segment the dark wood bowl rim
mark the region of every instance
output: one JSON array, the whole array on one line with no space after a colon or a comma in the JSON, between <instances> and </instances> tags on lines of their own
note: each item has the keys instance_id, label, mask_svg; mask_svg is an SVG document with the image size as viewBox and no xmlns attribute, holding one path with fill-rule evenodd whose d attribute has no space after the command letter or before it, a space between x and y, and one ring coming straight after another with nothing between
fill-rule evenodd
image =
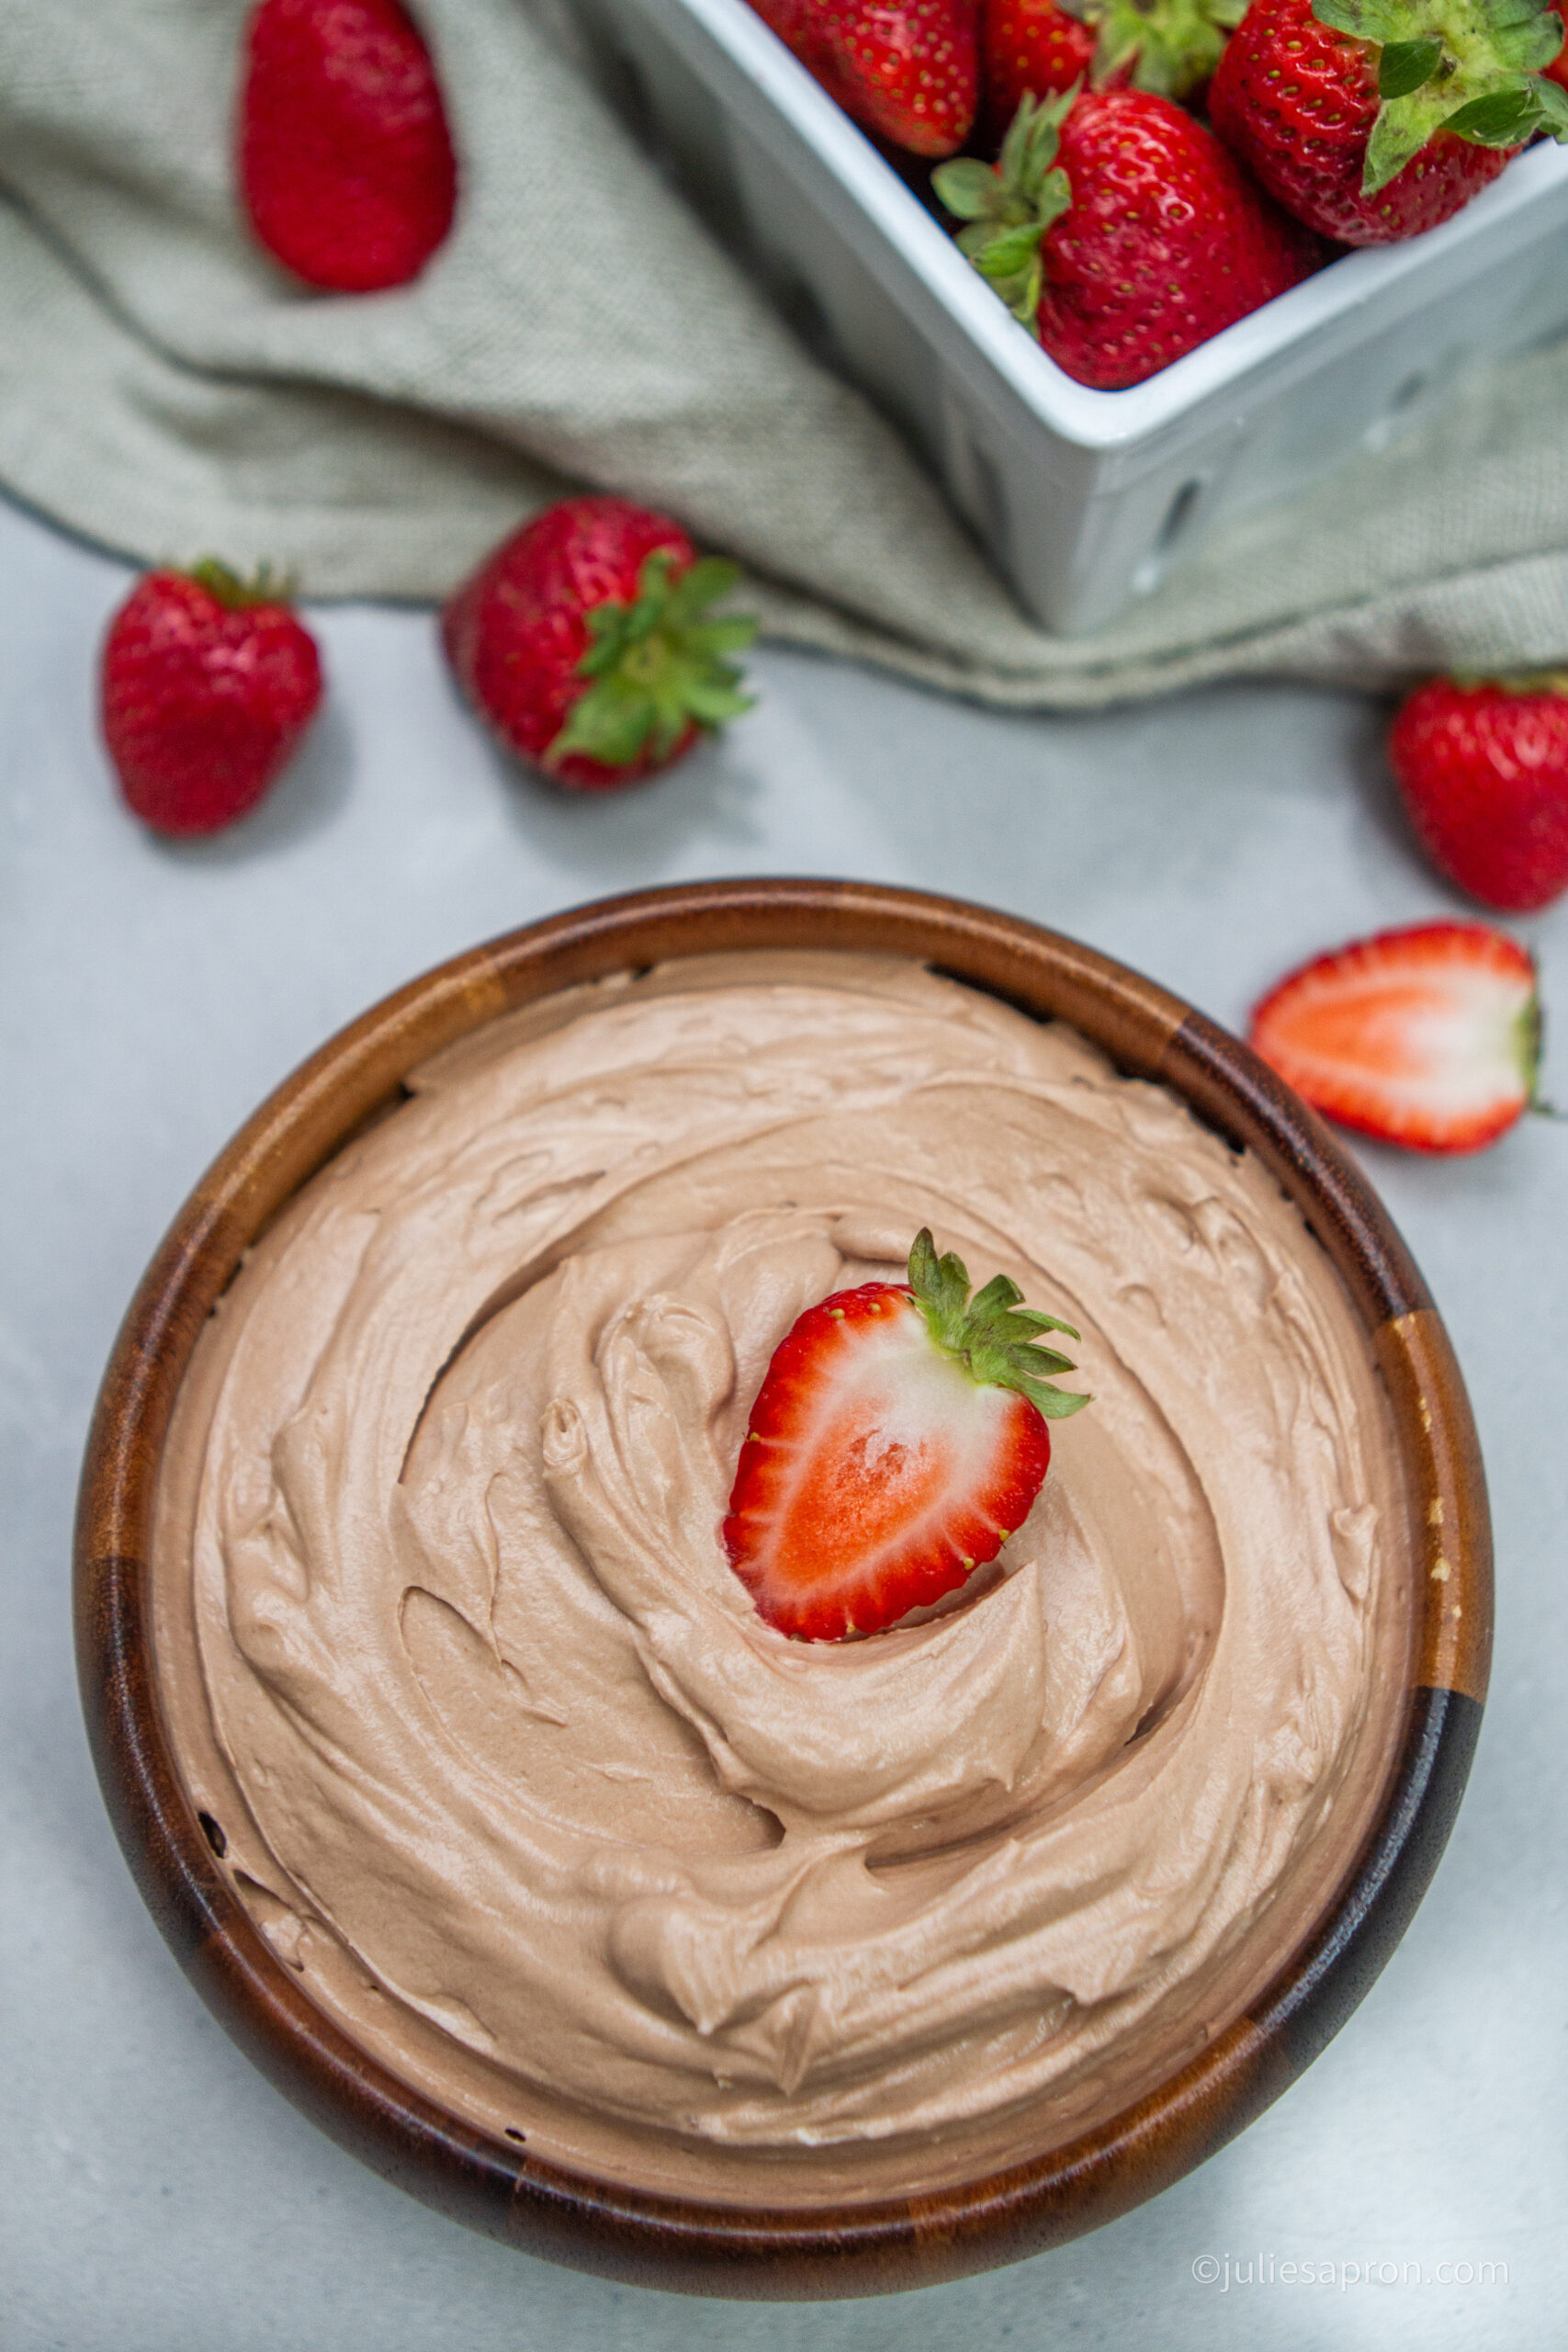
<instances>
[{"instance_id":1,"label":"dark wood bowl rim","mask_svg":"<svg viewBox=\"0 0 1568 2352\"><path fill-rule=\"evenodd\" d=\"M623 2279L726 2296L837 2296L906 2289L1015 2258L1100 2224L1179 2177L1259 2112L1338 2029L1398 1941L1435 1868L1460 1799L1484 1694L1491 1628L1490 1541L1483 1476L1468 1405L1443 1329L1408 1252L1359 1170L1320 1121L1245 1046L1154 983L1062 935L977 906L907 890L818 879L767 878L672 886L592 903L535 923L439 966L350 1023L277 1089L219 1158L179 1214L130 1306L106 1373L85 1464L76 1539L77 1650L85 1712L106 1802L139 1885L176 1956L221 2021L277 2085L344 2145L442 2211L530 2251ZM1351 1871L1303 1944L1236 2022L1151 2097L1048 2156L932 2197L770 2211L656 2195L558 2169L434 2106L366 2054L310 2002L254 1928L214 1856L184 1789L163 1717L151 1648L148 1559L159 1463L174 1399L202 1325L258 1226L432 1050L502 1012L579 981L684 953L800 945L902 954L1085 1032L1124 1070L1163 1080L1235 1145L1254 1148L1296 1201L1343 1275L1383 1369L1415 1499L1429 1489L1427 1561L1404 1736L1381 1814Z\"/></svg>"}]
</instances>

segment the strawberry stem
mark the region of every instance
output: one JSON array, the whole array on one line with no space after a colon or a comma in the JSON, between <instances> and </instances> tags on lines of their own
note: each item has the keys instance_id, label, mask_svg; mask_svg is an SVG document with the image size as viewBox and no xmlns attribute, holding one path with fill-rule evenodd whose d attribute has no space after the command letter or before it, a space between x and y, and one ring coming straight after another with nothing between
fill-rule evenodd
<instances>
[{"instance_id":1,"label":"strawberry stem","mask_svg":"<svg viewBox=\"0 0 1568 2352\"><path fill-rule=\"evenodd\" d=\"M963 1261L951 1251L938 1258L930 1228L922 1228L911 1247L908 1274L914 1300L936 1345L960 1363L977 1385L1010 1388L1022 1394L1048 1419L1066 1419L1091 1402L1090 1396L1060 1390L1044 1375L1076 1369L1070 1359L1039 1344L1039 1335L1049 1329L1078 1340L1076 1329L1043 1311L1022 1306L1022 1292L1007 1275L998 1273L971 1300L969 1278Z\"/></svg>"},{"instance_id":2,"label":"strawberry stem","mask_svg":"<svg viewBox=\"0 0 1568 2352\"><path fill-rule=\"evenodd\" d=\"M724 656L750 646L759 625L750 616L704 617L709 606L732 592L739 577L737 566L717 559L703 559L672 578L673 558L669 549L656 549L643 561L633 603L605 602L585 615L592 640L576 666L579 674L594 681L576 703L544 758L547 769L576 752L610 766L626 765L649 752L656 762L669 757L692 724L710 731L750 707L754 697L740 691L740 671Z\"/></svg>"}]
</instances>

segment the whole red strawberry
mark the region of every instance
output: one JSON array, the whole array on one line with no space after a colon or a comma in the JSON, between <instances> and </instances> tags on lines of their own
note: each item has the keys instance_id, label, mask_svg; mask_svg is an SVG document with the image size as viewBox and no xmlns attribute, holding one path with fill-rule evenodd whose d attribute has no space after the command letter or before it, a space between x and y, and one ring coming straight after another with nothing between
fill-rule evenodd
<instances>
[{"instance_id":1,"label":"whole red strawberry","mask_svg":"<svg viewBox=\"0 0 1568 2352\"><path fill-rule=\"evenodd\" d=\"M505 541L450 600L442 617L443 640L450 664L472 703L505 744L570 788L602 791L630 784L682 757L697 738L750 707L728 656L751 641L757 623L745 616L709 616L708 608L736 584L736 567L716 559L701 559L677 523L615 497L570 499L547 509Z\"/></svg>"},{"instance_id":2,"label":"whole red strawberry","mask_svg":"<svg viewBox=\"0 0 1568 2352\"><path fill-rule=\"evenodd\" d=\"M1357 246L1396 241L1432 228L1460 209L1538 130L1568 138L1568 96L1540 74L1561 43L1562 25L1546 0L1254 0L1215 72L1208 104L1215 130L1280 203L1320 233Z\"/></svg>"},{"instance_id":3,"label":"whole red strawberry","mask_svg":"<svg viewBox=\"0 0 1568 2352\"><path fill-rule=\"evenodd\" d=\"M1063 369L1081 383L1110 390L1140 382L1309 275L1325 257L1317 242L1255 189L1212 135L1179 107L1157 95L1116 87L1021 107L995 168L966 159L941 166L932 182L945 206L968 222L958 243Z\"/></svg>"},{"instance_id":4,"label":"whole red strawberry","mask_svg":"<svg viewBox=\"0 0 1568 2352\"><path fill-rule=\"evenodd\" d=\"M986 119L992 147L999 144L1024 98L1039 101L1087 78L1097 48L1096 31L1052 0L980 0L979 28Z\"/></svg>"},{"instance_id":5,"label":"whole red strawberry","mask_svg":"<svg viewBox=\"0 0 1568 2352\"><path fill-rule=\"evenodd\" d=\"M360 293L399 286L415 277L448 233L456 202L456 167L442 96L426 46L398 0L259 0L250 21L239 113L239 182L254 233L275 258L311 287Z\"/></svg>"},{"instance_id":6,"label":"whole red strawberry","mask_svg":"<svg viewBox=\"0 0 1568 2352\"><path fill-rule=\"evenodd\" d=\"M911 153L933 157L952 155L963 145L974 120L979 92L975 0L751 0L751 6L857 124Z\"/></svg>"},{"instance_id":7,"label":"whole red strawberry","mask_svg":"<svg viewBox=\"0 0 1568 2352\"><path fill-rule=\"evenodd\" d=\"M1052 1453L1046 1419L1070 1416L1090 1400L1057 1389L1046 1375L1073 1368L1066 1358L1038 1344L1043 1331L1077 1332L1045 1313L1022 1307L1017 1284L998 1274L970 1302L967 1271L953 1254L938 1258L928 1229L911 1248L908 1285L877 1282L835 1294L800 1316L773 1355L750 1418L722 1535L731 1562L766 1622L797 1639L828 1640L878 1632L963 1587L1021 1526L1041 1488Z\"/></svg>"},{"instance_id":8,"label":"whole red strawberry","mask_svg":"<svg viewBox=\"0 0 1568 2352\"><path fill-rule=\"evenodd\" d=\"M1422 685L1403 704L1389 731L1387 752L1414 829L1434 864L1471 896L1498 910L1523 912L1543 908L1568 888L1568 676L1567 672L1528 678L1462 683L1441 677Z\"/></svg>"},{"instance_id":9,"label":"whole red strawberry","mask_svg":"<svg viewBox=\"0 0 1568 2352\"><path fill-rule=\"evenodd\" d=\"M165 569L142 576L110 622L101 662L101 718L105 739L129 807L154 830L172 836L217 831L252 809L291 756L321 700L321 672L315 642L263 574L248 584L210 559L186 573Z\"/></svg>"},{"instance_id":10,"label":"whole red strawberry","mask_svg":"<svg viewBox=\"0 0 1568 2352\"><path fill-rule=\"evenodd\" d=\"M1326 954L1287 976L1254 1008L1248 1042L1310 1104L1342 1124L1404 1148L1444 1154L1479 1150L1513 1126L1535 1098L1541 1021L1534 967L1529 954L1509 937L1481 923L1440 922L1388 931Z\"/></svg>"},{"instance_id":11,"label":"whole red strawberry","mask_svg":"<svg viewBox=\"0 0 1568 2352\"><path fill-rule=\"evenodd\" d=\"M1025 95L1038 101L1083 79L1098 88L1125 85L1183 100L1201 91L1215 69L1230 28L1239 23L1247 0L981 0L981 40L987 121L998 142Z\"/></svg>"}]
</instances>

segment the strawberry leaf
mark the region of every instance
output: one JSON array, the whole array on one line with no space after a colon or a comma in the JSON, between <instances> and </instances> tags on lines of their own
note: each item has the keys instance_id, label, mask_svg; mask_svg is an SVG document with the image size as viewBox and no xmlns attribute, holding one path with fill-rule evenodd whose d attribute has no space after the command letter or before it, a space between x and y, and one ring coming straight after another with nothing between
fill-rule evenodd
<instances>
[{"instance_id":1,"label":"strawberry leaf","mask_svg":"<svg viewBox=\"0 0 1568 2352\"><path fill-rule=\"evenodd\" d=\"M1368 144L1363 166L1362 193L1368 195L1379 193L1424 149L1440 124L1440 113L1423 92L1416 92L1411 97L1386 102L1380 111Z\"/></svg>"},{"instance_id":2,"label":"strawberry leaf","mask_svg":"<svg viewBox=\"0 0 1568 2352\"><path fill-rule=\"evenodd\" d=\"M1043 282L1042 238L1072 201L1069 177L1055 163L1061 124L1082 89L1077 81L1070 89L1037 105L1027 95L1014 114L994 169L964 158L939 167L932 175L932 187L947 209L968 223L957 235L958 246L1023 324L1034 329Z\"/></svg>"},{"instance_id":3,"label":"strawberry leaf","mask_svg":"<svg viewBox=\"0 0 1568 2352\"><path fill-rule=\"evenodd\" d=\"M1031 1331L1058 1330L1077 1341L1082 1337L1077 1329L1042 1310L1020 1306L1015 1312L1014 1320L1027 1326Z\"/></svg>"},{"instance_id":4,"label":"strawberry leaf","mask_svg":"<svg viewBox=\"0 0 1568 2352\"><path fill-rule=\"evenodd\" d=\"M1076 1369L1069 1359L1038 1344L1036 1334L1043 1329L1058 1330L1077 1340L1075 1329L1040 1310L1021 1306L1022 1293L1009 1276L998 1273L970 1301L968 1271L954 1252L937 1257L930 1229L923 1227L911 1247L908 1267L910 1290L935 1344L960 1363L978 1385L1008 1387L1026 1396L1047 1419L1067 1418L1091 1401L1089 1396L1056 1389L1046 1375Z\"/></svg>"},{"instance_id":5,"label":"strawberry leaf","mask_svg":"<svg viewBox=\"0 0 1568 2352\"><path fill-rule=\"evenodd\" d=\"M1313 12L1319 21L1353 38L1379 44L1396 42L1402 38L1397 8L1382 0L1313 0Z\"/></svg>"},{"instance_id":6,"label":"strawberry leaf","mask_svg":"<svg viewBox=\"0 0 1568 2352\"><path fill-rule=\"evenodd\" d=\"M1538 73L1551 62L1562 47L1565 29L1563 21L1552 7L1541 5L1541 0L1492 0L1487 14L1493 46L1500 62L1524 73Z\"/></svg>"},{"instance_id":7,"label":"strawberry leaf","mask_svg":"<svg viewBox=\"0 0 1568 2352\"><path fill-rule=\"evenodd\" d=\"M1226 33L1241 22L1248 0L1074 0L1071 13L1100 30L1090 79L1097 89L1121 80L1134 87L1179 100L1211 78L1224 50Z\"/></svg>"},{"instance_id":8,"label":"strawberry leaf","mask_svg":"<svg viewBox=\"0 0 1568 2352\"><path fill-rule=\"evenodd\" d=\"M567 756L578 753L611 767L627 765L648 754L657 763L670 756L692 724L710 731L750 708L753 698L741 690L739 671L725 657L750 645L757 631L754 618L741 616L705 617L711 605L732 592L739 576L734 564L705 557L673 578L673 558L668 549L655 549L640 567L637 596L629 605L610 600L586 614L591 640L577 665L579 674L593 682L574 705L544 758L547 768L557 767Z\"/></svg>"},{"instance_id":9,"label":"strawberry leaf","mask_svg":"<svg viewBox=\"0 0 1568 2352\"><path fill-rule=\"evenodd\" d=\"M1472 690L1483 685L1491 685L1510 695L1532 696L1544 695L1568 696L1568 670L1503 673L1481 672L1454 671L1451 683L1462 689Z\"/></svg>"},{"instance_id":10,"label":"strawberry leaf","mask_svg":"<svg viewBox=\"0 0 1568 2352\"><path fill-rule=\"evenodd\" d=\"M945 209L967 221L987 219L992 209L998 175L994 167L976 159L961 158L943 164L932 176Z\"/></svg>"},{"instance_id":11,"label":"strawberry leaf","mask_svg":"<svg viewBox=\"0 0 1568 2352\"><path fill-rule=\"evenodd\" d=\"M1560 141L1568 141L1568 91L1532 75L1522 78L1521 85L1474 99L1445 118L1442 127L1472 143L1500 147L1520 146L1540 130Z\"/></svg>"},{"instance_id":12,"label":"strawberry leaf","mask_svg":"<svg viewBox=\"0 0 1568 2352\"><path fill-rule=\"evenodd\" d=\"M1419 89L1430 80L1443 57L1441 41L1429 38L1384 45L1379 61L1378 85L1380 96L1385 100L1403 97Z\"/></svg>"},{"instance_id":13,"label":"strawberry leaf","mask_svg":"<svg viewBox=\"0 0 1568 2352\"><path fill-rule=\"evenodd\" d=\"M218 603L229 610L241 611L265 605L288 602L295 590L291 574L276 574L265 560L252 577L245 579L217 557L206 557L192 564L185 575L207 591Z\"/></svg>"},{"instance_id":14,"label":"strawberry leaf","mask_svg":"<svg viewBox=\"0 0 1568 2352\"><path fill-rule=\"evenodd\" d=\"M1475 144L1507 147L1521 144L1537 124L1540 110L1527 87L1495 92L1472 100L1446 117L1443 125L1457 136Z\"/></svg>"},{"instance_id":15,"label":"strawberry leaf","mask_svg":"<svg viewBox=\"0 0 1568 2352\"><path fill-rule=\"evenodd\" d=\"M1366 150L1361 192L1375 196L1406 167L1439 130L1447 130L1474 144L1504 148L1523 145L1540 131L1568 141L1568 92L1539 76L1563 47L1564 24L1548 0L1312 0L1318 20L1377 50L1378 90L1382 103Z\"/></svg>"}]
</instances>

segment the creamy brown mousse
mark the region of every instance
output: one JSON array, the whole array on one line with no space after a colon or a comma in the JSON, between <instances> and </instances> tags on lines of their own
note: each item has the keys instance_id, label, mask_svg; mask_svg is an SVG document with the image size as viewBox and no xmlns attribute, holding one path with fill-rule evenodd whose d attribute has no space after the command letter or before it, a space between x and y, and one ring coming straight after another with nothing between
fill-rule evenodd
<instances>
[{"instance_id":1,"label":"creamy brown mousse","mask_svg":"<svg viewBox=\"0 0 1568 2352\"><path fill-rule=\"evenodd\" d=\"M1407 1515L1388 1404L1338 1276L1274 1181L1156 1086L1119 1077L1083 1039L900 960L821 956L702 957L572 991L488 1026L413 1075L410 1100L339 1153L259 1242L210 1320L184 1387L159 1502L155 1576L159 1665L181 1767L254 1917L323 2008L404 2079L551 2158L645 2185L772 2203L925 2189L1042 2151L1150 2087L1236 2015L1351 1861L1395 1744L1406 1645ZM792 1644L757 1619L717 1532L748 1414L772 1351L803 1308L840 1286L898 1273L923 1224L982 1281L999 1269L1084 1333L1078 1362L1095 1408L1058 1430L1052 1475L989 1590L938 1620L845 1645Z\"/></svg>"}]
</instances>

